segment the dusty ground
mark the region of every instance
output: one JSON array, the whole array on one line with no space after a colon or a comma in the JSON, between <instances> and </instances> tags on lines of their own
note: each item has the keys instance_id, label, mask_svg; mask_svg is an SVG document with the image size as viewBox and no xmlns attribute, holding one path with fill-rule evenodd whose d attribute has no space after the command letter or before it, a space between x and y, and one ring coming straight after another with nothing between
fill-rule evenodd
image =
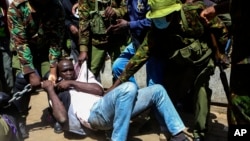
<instances>
[{"instance_id":1,"label":"dusty ground","mask_svg":"<svg viewBox=\"0 0 250 141\"><path fill-rule=\"evenodd\" d=\"M29 114L27 124L29 130L30 136L27 140L26 138L25 141L69 141L67 140L74 141L105 141L105 136L104 132L99 132L92 134L88 137L83 137L65 133L58 134L54 133L45 110L48 106L47 97L46 93L43 91L36 95L32 95L30 106L32 107ZM211 113L210 119L211 119L208 133L207 137L207 141L227 141L226 135L227 131L226 111L226 107L211 106ZM145 122L148 120L144 118L139 118L134 120L131 124L129 141L158 141L159 139L157 124L154 120L149 120L152 122ZM181 112L181 116L187 127L186 131L186 135L191 138L193 136L189 133L191 132L190 126L192 125L192 116L193 115Z\"/></svg>"}]
</instances>

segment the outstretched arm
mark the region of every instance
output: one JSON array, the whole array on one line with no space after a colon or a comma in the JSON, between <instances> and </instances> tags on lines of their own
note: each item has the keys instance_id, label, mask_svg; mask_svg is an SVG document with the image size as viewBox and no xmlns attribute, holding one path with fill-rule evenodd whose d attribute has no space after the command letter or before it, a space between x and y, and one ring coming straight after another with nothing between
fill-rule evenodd
<instances>
[{"instance_id":1,"label":"outstretched arm","mask_svg":"<svg viewBox=\"0 0 250 141\"><path fill-rule=\"evenodd\" d=\"M146 63L149 58L150 50L148 44L148 39L149 33L145 38L142 44L140 45L135 54L129 61L124 70L119 77L114 83L105 93L106 94L113 89L122 83L128 81L129 78L133 75Z\"/></svg>"}]
</instances>

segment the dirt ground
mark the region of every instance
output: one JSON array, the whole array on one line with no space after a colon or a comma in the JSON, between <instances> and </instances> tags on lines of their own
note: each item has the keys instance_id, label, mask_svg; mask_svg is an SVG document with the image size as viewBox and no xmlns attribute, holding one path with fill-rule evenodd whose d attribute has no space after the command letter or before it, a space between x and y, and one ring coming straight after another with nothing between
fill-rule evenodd
<instances>
[{"instance_id":1,"label":"dirt ground","mask_svg":"<svg viewBox=\"0 0 250 141\"><path fill-rule=\"evenodd\" d=\"M31 107L27 121L27 124L30 136L24 141L81 141L105 141L106 139L105 132L99 131L94 133L90 133L89 137L82 136L78 136L73 134L65 133L58 134L54 133L53 128L46 110L48 106L47 95L45 92L42 91L37 94L33 95L32 96L30 105ZM128 141L159 141L158 129L157 122L153 120L149 120L143 116L136 119L132 121L130 128ZM209 126L209 130L207 134L207 141L227 141L227 136L226 138L227 131L226 108L219 106L211 106L211 111L210 118L211 120ZM179 112L184 122L187 127L185 131L186 135L191 139L192 137L191 130L193 115L181 112Z\"/></svg>"}]
</instances>

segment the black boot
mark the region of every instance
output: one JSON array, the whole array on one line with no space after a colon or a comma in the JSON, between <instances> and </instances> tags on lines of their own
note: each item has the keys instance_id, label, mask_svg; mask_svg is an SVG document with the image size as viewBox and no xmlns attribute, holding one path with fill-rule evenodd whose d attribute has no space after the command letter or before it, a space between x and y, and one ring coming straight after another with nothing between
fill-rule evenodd
<instances>
[{"instance_id":1,"label":"black boot","mask_svg":"<svg viewBox=\"0 0 250 141\"><path fill-rule=\"evenodd\" d=\"M185 135L183 132L180 132L180 133L172 137L171 137L170 141L190 141Z\"/></svg>"},{"instance_id":2,"label":"black boot","mask_svg":"<svg viewBox=\"0 0 250 141\"><path fill-rule=\"evenodd\" d=\"M19 118L18 123L18 127L20 131L21 135L22 138L25 139L29 137L29 134L27 130L26 123L26 116L24 117Z\"/></svg>"},{"instance_id":3,"label":"black boot","mask_svg":"<svg viewBox=\"0 0 250 141\"><path fill-rule=\"evenodd\" d=\"M16 106L17 110L16 117L17 115L17 124L21 134L21 137L24 139L29 137L29 134L26 127L26 117L28 116L28 112L30 109L29 105L32 91L27 90L26 87L28 83L29 85L29 78L25 78L25 76L21 73L19 72L16 76L16 78L13 90L14 90L14 94L18 92L22 92L22 97L13 101L13 104ZM23 92L21 91L26 90Z\"/></svg>"}]
</instances>

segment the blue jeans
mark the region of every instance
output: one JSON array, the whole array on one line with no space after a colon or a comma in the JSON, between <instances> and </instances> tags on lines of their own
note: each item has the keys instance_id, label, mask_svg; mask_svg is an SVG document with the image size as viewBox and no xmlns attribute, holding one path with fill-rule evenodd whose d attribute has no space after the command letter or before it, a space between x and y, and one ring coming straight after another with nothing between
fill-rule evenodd
<instances>
[{"instance_id":1,"label":"blue jeans","mask_svg":"<svg viewBox=\"0 0 250 141\"><path fill-rule=\"evenodd\" d=\"M124 50L120 55L114 62L112 66L112 73L115 80L118 79L118 78L124 70L126 66L129 61L134 55L136 51L135 48L134 48L132 43L130 43ZM137 84L134 76L131 76L129 79L130 82L135 82L133 83Z\"/></svg>"},{"instance_id":2,"label":"blue jeans","mask_svg":"<svg viewBox=\"0 0 250 141\"><path fill-rule=\"evenodd\" d=\"M146 64L147 86L149 86L155 84L163 84L163 78L164 70L166 65L165 65L164 61L163 61L151 56L148 60ZM124 70L129 61L134 55L136 51L136 50L131 42L124 50L119 57L115 60L113 64L112 69L113 76L115 80L118 79L118 78ZM135 82L133 83L137 84L134 76L131 76L129 79L130 82Z\"/></svg>"},{"instance_id":3,"label":"blue jeans","mask_svg":"<svg viewBox=\"0 0 250 141\"><path fill-rule=\"evenodd\" d=\"M164 124L168 130L172 134L170 135L175 135L185 129L185 127L181 119L164 88L158 84L143 88L138 90L136 85L131 82L125 82L114 89L108 93L101 99L92 107L90 116L88 121L94 129L106 130L113 129L112 134L112 138L111 136L112 141L126 141L131 117L136 116L149 108L153 107L157 110L159 122Z\"/></svg>"}]
</instances>

